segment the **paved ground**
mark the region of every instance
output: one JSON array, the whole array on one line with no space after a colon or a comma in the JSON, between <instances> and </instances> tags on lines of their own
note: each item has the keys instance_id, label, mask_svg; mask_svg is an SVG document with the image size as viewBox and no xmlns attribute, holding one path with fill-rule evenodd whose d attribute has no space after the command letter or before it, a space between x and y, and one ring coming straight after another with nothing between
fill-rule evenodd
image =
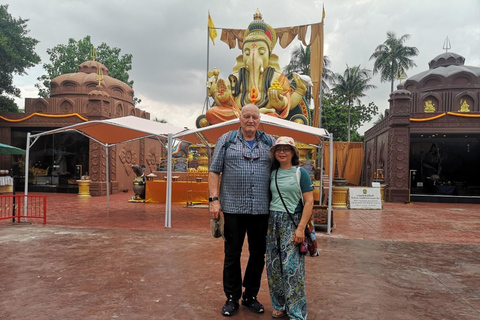
<instances>
[{"instance_id":1,"label":"paved ground","mask_svg":"<svg viewBox=\"0 0 480 320\"><path fill-rule=\"evenodd\" d=\"M222 290L222 241L210 236L208 210L173 206L172 229L164 229L164 206L156 204L135 204L126 202L132 195L122 193L111 196L110 207L106 208L106 196L79 200L76 195L48 194L48 224L44 226L35 221L30 225L11 225L6 221L0 222L0 319L223 319L219 311L225 300ZM336 228L330 236L320 232L319 242L322 251L320 258L307 258L307 299L310 319L480 319L480 205L416 203L407 205L386 203L384 210L373 211L355 210L335 210ZM259 299L267 308L264 315L255 315L243 307L233 319L271 319L271 309L265 275Z\"/></svg>"}]
</instances>

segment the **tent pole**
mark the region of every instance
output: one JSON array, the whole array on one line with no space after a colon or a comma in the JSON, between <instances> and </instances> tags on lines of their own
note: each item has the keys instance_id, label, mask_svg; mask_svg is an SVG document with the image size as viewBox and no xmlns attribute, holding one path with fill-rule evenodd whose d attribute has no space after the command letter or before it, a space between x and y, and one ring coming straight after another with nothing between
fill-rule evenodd
<instances>
[{"instance_id":1,"label":"tent pole","mask_svg":"<svg viewBox=\"0 0 480 320\"><path fill-rule=\"evenodd\" d=\"M330 133L330 161L329 166L330 164L329 173L329 179L330 183L328 201L328 209L327 228L327 234L330 235L331 233L332 210L332 197L333 191L332 193L333 187L333 133Z\"/></svg>"},{"instance_id":2,"label":"tent pole","mask_svg":"<svg viewBox=\"0 0 480 320\"><path fill-rule=\"evenodd\" d=\"M165 209L166 207L165 218L165 228L171 228L171 202L172 172L172 165L171 167L172 159L172 151L173 140L172 135L170 132L168 135L168 148L167 152L168 152L167 162L168 166L167 168L166 197L166 204Z\"/></svg>"},{"instance_id":3,"label":"tent pole","mask_svg":"<svg viewBox=\"0 0 480 320\"><path fill-rule=\"evenodd\" d=\"M24 216L24 221L27 221L27 217L28 213L27 209L28 207L28 189L29 169L29 161L30 141L30 132L27 132L26 150L25 163L25 172L24 177L25 175L24 188L24 208L23 212Z\"/></svg>"},{"instance_id":4,"label":"tent pole","mask_svg":"<svg viewBox=\"0 0 480 320\"><path fill-rule=\"evenodd\" d=\"M106 151L106 182L107 200L107 205L108 209L110 205L109 197L110 191L110 186L109 188L110 183L109 164L109 147L108 142L106 145L105 143Z\"/></svg>"},{"instance_id":5,"label":"tent pole","mask_svg":"<svg viewBox=\"0 0 480 320\"><path fill-rule=\"evenodd\" d=\"M323 172L324 152L324 139L322 139L319 146L317 146L317 167L320 171L319 196L319 205L323 205L323 183L324 185L323 176Z\"/></svg>"}]
</instances>

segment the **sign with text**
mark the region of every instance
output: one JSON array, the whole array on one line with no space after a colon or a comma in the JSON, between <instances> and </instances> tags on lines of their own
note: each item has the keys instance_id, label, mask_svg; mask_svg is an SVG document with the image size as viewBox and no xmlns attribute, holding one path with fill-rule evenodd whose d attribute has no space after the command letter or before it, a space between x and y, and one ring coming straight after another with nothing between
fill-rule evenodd
<instances>
[{"instance_id":1,"label":"sign with text","mask_svg":"<svg viewBox=\"0 0 480 320\"><path fill-rule=\"evenodd\" d=\"M381 192L380 188L360 187L349 188L349 203L350 209L382 209Z\"/></svg>"}]
</instances>

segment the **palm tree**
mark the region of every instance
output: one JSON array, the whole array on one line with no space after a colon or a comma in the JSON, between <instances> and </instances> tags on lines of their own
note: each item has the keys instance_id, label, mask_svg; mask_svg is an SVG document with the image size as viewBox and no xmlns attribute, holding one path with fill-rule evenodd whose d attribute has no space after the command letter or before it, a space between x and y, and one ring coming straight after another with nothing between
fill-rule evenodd
<instances>
[{"instance_id":1,"label":"palm tree","mask_svg":"<svg viewBox=\"0 0 480 320\"><path fill-rule=\"evenodd\" d=\"M373 123L373 125L376 125L383 121L385 119L385 115L384 113L380 113L376 120Z\"/></svg>"},{"instance_id":2,"label":"palm tree","mask_svg":"<svg viewBox=\"0 0 480 320\"><path fill-rule=\"evenodd\" d=\"M376 59L374 65L373 74L380 72L381 76L381 82L391 81L391 93L394 89L394 81L397 75L407 75L405 71L417 65L410 58L418 55L419 51L416 47L412 47L404 46L404 42L411 37L408 33L397 39L394 32L389 31L387 34L387 40L376 48L374 53L371 55L370 59Z\"/></svg>"},{"instance_id":3,"label":"palm tree","mask_svg":"<svg viewBox=\"0 0 480 320\"><path fill-rule=\"evenodd\" d=\"M283 70L285 74L290 81L293 79L293 72L310 76L310 47L304 48L301 44L297 47L296 47L292 53L291 59L288 65ZM329 68L331 64L330 60L328 56L324 56L323 61L323 68L321 88L324 90L328 91L329 87L327 83L332 81L334 74ZM312 97L311 88L309 88L305 97L308 102Z\"/></svg>"},{"instance_id":4,"label":"palm tree","mask_svg":"<svg viewBox=\"0 0 480 320\"><path fill-rule=\"evenodd\" d=\"M348 104L348 142L350 142L350 133L351 129L350 120L350 111L354 101L360 104L361 102L359 98L365 96L364 91L376 88L376 86L369 84L371 77L371 71L364 68L360 68L360 65L352 67L350 68L347 64L347 69L345 70L343 75L339 74L336 74L334 80L334 88L332 89L335 94L346 99Z\"/></svg>"}]
</instances>

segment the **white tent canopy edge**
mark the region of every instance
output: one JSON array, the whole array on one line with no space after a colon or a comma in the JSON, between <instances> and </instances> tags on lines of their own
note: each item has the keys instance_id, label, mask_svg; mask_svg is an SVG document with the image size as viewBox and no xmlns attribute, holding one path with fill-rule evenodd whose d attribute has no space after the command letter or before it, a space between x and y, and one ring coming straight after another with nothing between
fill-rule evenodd
<instances>
[{"instance_id":1,"label":"white tent canopy edge","mask_svg":"<svg viewBox=\"0 0 480 320\"><path fill-rule=\"evenodd\" d=\"M109 147L128 142L150 137L155 137L163 144L159 137L167 138L169 134L178 133L186 129L133 116L127 116L118 118L103 120L95 120L76 124L31 135L29 131L27 134L25 168L25 195L28 196L29 155L31 146L42 136L71 131L77 132L91 139L105 147L106 157L106 181L110 182L109 169L109 158L108 153ZM28 202L28 197L25 197L24 204L24 215L27 216ZM107 206L109 206L109 183L107 183Z\"/></svg>"}]
</instances>

